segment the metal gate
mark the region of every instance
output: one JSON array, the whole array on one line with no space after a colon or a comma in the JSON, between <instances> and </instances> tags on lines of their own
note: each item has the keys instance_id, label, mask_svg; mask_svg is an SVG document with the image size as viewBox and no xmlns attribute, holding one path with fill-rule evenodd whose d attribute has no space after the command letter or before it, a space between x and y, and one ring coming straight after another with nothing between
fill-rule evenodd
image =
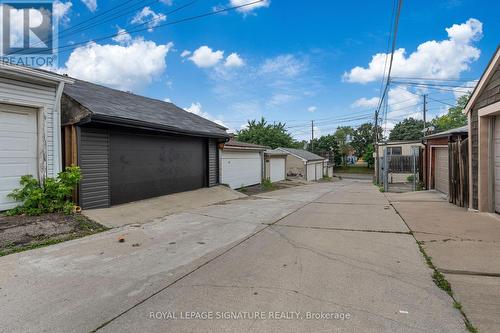
<instances>
[{"instance_id":1,"label":"metal gate","mask_svg":"<svg viewBox=\"0 0 500 333\"><path fill-rule=\"evenodd\" d=\"M422 169L421 160L422 150L420 147L413 147L411 155L389 155L386 147L384 150L384 154L379 164L380 168L379 172L382 176L382 182L385 192L402 192L415 191L419 189L421 183Z\"/></svg>"}]
</instances>

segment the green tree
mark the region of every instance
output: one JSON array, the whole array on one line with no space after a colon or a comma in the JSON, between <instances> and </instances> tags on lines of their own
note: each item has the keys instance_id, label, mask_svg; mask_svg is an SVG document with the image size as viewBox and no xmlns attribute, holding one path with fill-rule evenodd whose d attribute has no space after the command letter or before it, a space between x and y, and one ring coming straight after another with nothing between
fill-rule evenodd
<instances>
[{"instance_id":1,"label":"green tree","mask_svg":"<svg viewBox=\"0 0 500 333\"><path fill-rule=\"evenodd\" d=\"M389 138L390 141L420 140L423 136L423 132L424 124L423 120L419 120L412 118L408 118L396 124L390 133Z\"/></svg>"},{"instance_id":2,"label":"green tree","mask_svg":"<svg viewBox=\"0 0 500 333\"><path fill-rule=\"evenodd\" d=\"M373 144L368 144L364 154L363 157L363 159L367 164L369 168L373 168L374 166L374 162L375 160L373 155L374 153L374 148Z\"/></svg>"},{"instance_id":3,"label":"green tree","mask_svg":"<svg viewBox=\"0 0 500 333\"><path fill-rule=\"evenodd\" d=\"M358 127L353 133L351 145L355 151L356 156L359 158L363 157L363 160L369 144L373 143L374 139L374 127L372 123L365 123ZM378 127L379 137L382 132L382 128Z\"/></svg>"},{"instance_id":4,"label":"green tree","mask_svg":"<svg viewBox=\"0 0 500 333\"><path fill-rule=\"evenodd\" d=\"M467 125L467 117L464 112L465 107L470 97L470 94L468 94L460 97L456 102L456 106L449 108L447 114L439 117L434 118L430 123L435 127L437 132L440 132L459 127Z\"/></svg>"},{"instance_id":5,"label":"green tree","mask_svg":"<svg viewBox=\"0 0 500 333\"><path fill-rule=\"evenodd\" d=\"M284 123L268 124L263 117L259 121L255 120L248 121L248 127L237 132L236 137L239 141L257 144L267 146L272 148L283 147L298 147L299 143L293 139L291 135L287 131Z\"/></svg>"},{"instance_id":6,"label":"green tree","mask_svg":"<svg viewBox=\"0 0 500 333\"><path fill-rule=\"evenodd\" d=\"M338 143L339 147L339 151L343 165L347 164L346 156L348 156L352 149L351 142L354 133L354 129L349 126L341 126L336 129L334 136Z\"/></svg>"},{"instance_id":7,"label":"green tree","mask_svg":"<svg viewBox=\"0 0 500 333\"><path fill-rule=\"evenodd\" d=\"M312 152L321 156L333 158L333 162L338 166L341 162L341 158L340 154L339 145L334 135L330 134L328 135L324 135L319 138L315 138L312 143L313 144L308 146L308 150Z\"/></svg>"}]
</instances>

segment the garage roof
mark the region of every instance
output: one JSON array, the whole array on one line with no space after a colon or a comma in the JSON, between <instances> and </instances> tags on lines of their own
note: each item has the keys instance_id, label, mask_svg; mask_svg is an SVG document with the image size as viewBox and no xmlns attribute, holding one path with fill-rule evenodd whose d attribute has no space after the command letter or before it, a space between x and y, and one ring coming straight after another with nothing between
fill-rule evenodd
<instances>
[{"instance_id":1,"label":"garage roof","mask_svg":"<svg viewBox=\"0 0 500 333\"><path fill-rule=\"evenodd\" d=\"M280 148L282 147L278 148L277 149L285 152L300 158L307 161L312 161L325 160L325 158L310 152L306 150L290 148Z\"/></svg>"},{"instance_id":2,"label":"garage roof","mask_svg":"<svg viewBox=\"0 0 500 333\"><path fill-rule=\"evenodd\" d=\"M249 143L237 141L233 139L230 139L229 141L224 144L224 148L230 148L248 150L263 150L267 149L265 146Z\"/></svg>"},{"instance_id":3,"label":"garage roof","mask_svg":"<svg viewBox=\"0 0 500 333\"><path fill-rule=\"evenodd\" d=\"M98 120L120 124L125 123L150 128L155 128L173 132L214 137L227 138L226 128L213 122L192 113L186 111L171 103L149 98L131 93L117 90L80 80L75 80L74 84L65 85L64 94L68 96L85 108L91 113L91 120Z\"/></svg>"},{"instance_id":4,"label":"garage roof","mask_svg":"<svg viewBox=\"0 0 500 333\"><path fill-rule=\"evenodd\" d=\"M467 134L468 132L468 125L464 126L456 128L441 132L429 135L424 137L424 139L429 139L434 138L445 137L456 134Z\"/></svg>"}]
</instances>

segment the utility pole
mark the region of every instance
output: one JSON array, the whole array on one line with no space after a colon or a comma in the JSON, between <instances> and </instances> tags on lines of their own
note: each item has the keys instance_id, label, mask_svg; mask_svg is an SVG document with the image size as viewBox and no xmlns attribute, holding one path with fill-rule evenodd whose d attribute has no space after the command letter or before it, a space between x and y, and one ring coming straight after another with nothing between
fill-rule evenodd
<instances>
[{"instance_id":1,"label":"utility pole","mask_svg":"<svg viewBox=\"0 0 500 333\"><path fill-rule=\"evenodd\" d=\"M379 162L380 164L380 159L378 145L378 110L375 111L374 130L374 148L376 156L375 159L375 179L377 184L379 184L379 173L380 167Z\"/></svg>"},{"instance_id":2,"label":"utility pole","mask_svg":"<svg viewBox=\"0 0 500 333\"><path fill-rule=\"evenodd\" d=\"M423 94L423 114L424 130L424 136L425 136L427 131L426 116L427 109L426 108L426 104L427 94Z\"/></svg>"},{"instance_id":3,"label":"utility pole","mask_svg":"<svg viewBox=\"0 0 500 333\"><path fill-rule=\"evenodd\" d=\"M313 147L314 143L313 144L314 136L314 120L311 120L311 151L313 151L314 145Z\"/></svg>"}]
</instances>

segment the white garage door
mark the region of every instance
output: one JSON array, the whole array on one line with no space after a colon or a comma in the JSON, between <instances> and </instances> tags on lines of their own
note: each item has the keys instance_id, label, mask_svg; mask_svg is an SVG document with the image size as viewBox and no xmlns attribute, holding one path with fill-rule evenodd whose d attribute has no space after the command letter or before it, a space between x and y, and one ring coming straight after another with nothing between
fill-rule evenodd
<instances>
[{"instance_id":1,"label":"white garage door","mask_svg":"<svg viewBox=\"0 0 500 333\"><path fill-rule=\"evenodd\" d=\"M307 164L306 169L307 167L307 171L306 174L307 178L306 180L310 181L314 181L316 179L315 173L316 175L315 165L313 164Z\"/></svg>"},{"instance_id":2,"label":"white garage door","mask_svg":"<svg viewBox=\"0 0 500 333\"><path fill-rule=\"evenodd\" d=\"M494 157L495 189L495 211L500 214L500 116L497 116L495 121L494 142Z\"/></svg>"},{"instance_id":3,"label":"white garage door","mask_svg":"<svg viewBox=\"0 0 500 333\"><path fill-rule=\"evenodd\" d=\"M0 210L5 210L15 207L16 203L6 195L19 186L20 176L30 174L38 178L37 165L37 125L36 110L26 108L3 105L0 104Z\"/></svg>"},{"instance_id":4,"label":"white garage door","mask_svg":"<svg viewBox=\"0 0 500 333\"><path fill-rule=\"evenodd\" d=\"M235 189L260 183L262 175L261 168L262 168L261 155L259 152L244 152L222 151L221 178L223 184L228 184L231 188Z\"/></svg>"},{"instance_id":5,"label":"white garage door","mask_svg":"<svg viewBox=\"0 0 500 333\"><path fill-rule=\"evenodd\" d=\"M320 180L323 176L323 164L321 163L317 163L316 166L316 180Z\"/></svg>"},{"instance_id":6,"label":"white garage door","mask_svg":"<svg viewBox=\"0 0 500 333\"><path fill-rule=\"evenodd\" d=\"M435 148L435 159L436 157L435 166L436 166L435 171L435 188L439 191L448 195L449 191L449 175L448 152L448 148L442 147L444 148Z\"/></svg>"},{"instance_id":7,"label":"white garage door","mask_svg":"<svg viewBox=\"0 0 500 333\"><path fill-rule=\"evenodd\" d=\"M270 178L271 182L275 182L284 180L285 178L285 158L271 158L270 161Z\"/></svg>"}]
</instances>

